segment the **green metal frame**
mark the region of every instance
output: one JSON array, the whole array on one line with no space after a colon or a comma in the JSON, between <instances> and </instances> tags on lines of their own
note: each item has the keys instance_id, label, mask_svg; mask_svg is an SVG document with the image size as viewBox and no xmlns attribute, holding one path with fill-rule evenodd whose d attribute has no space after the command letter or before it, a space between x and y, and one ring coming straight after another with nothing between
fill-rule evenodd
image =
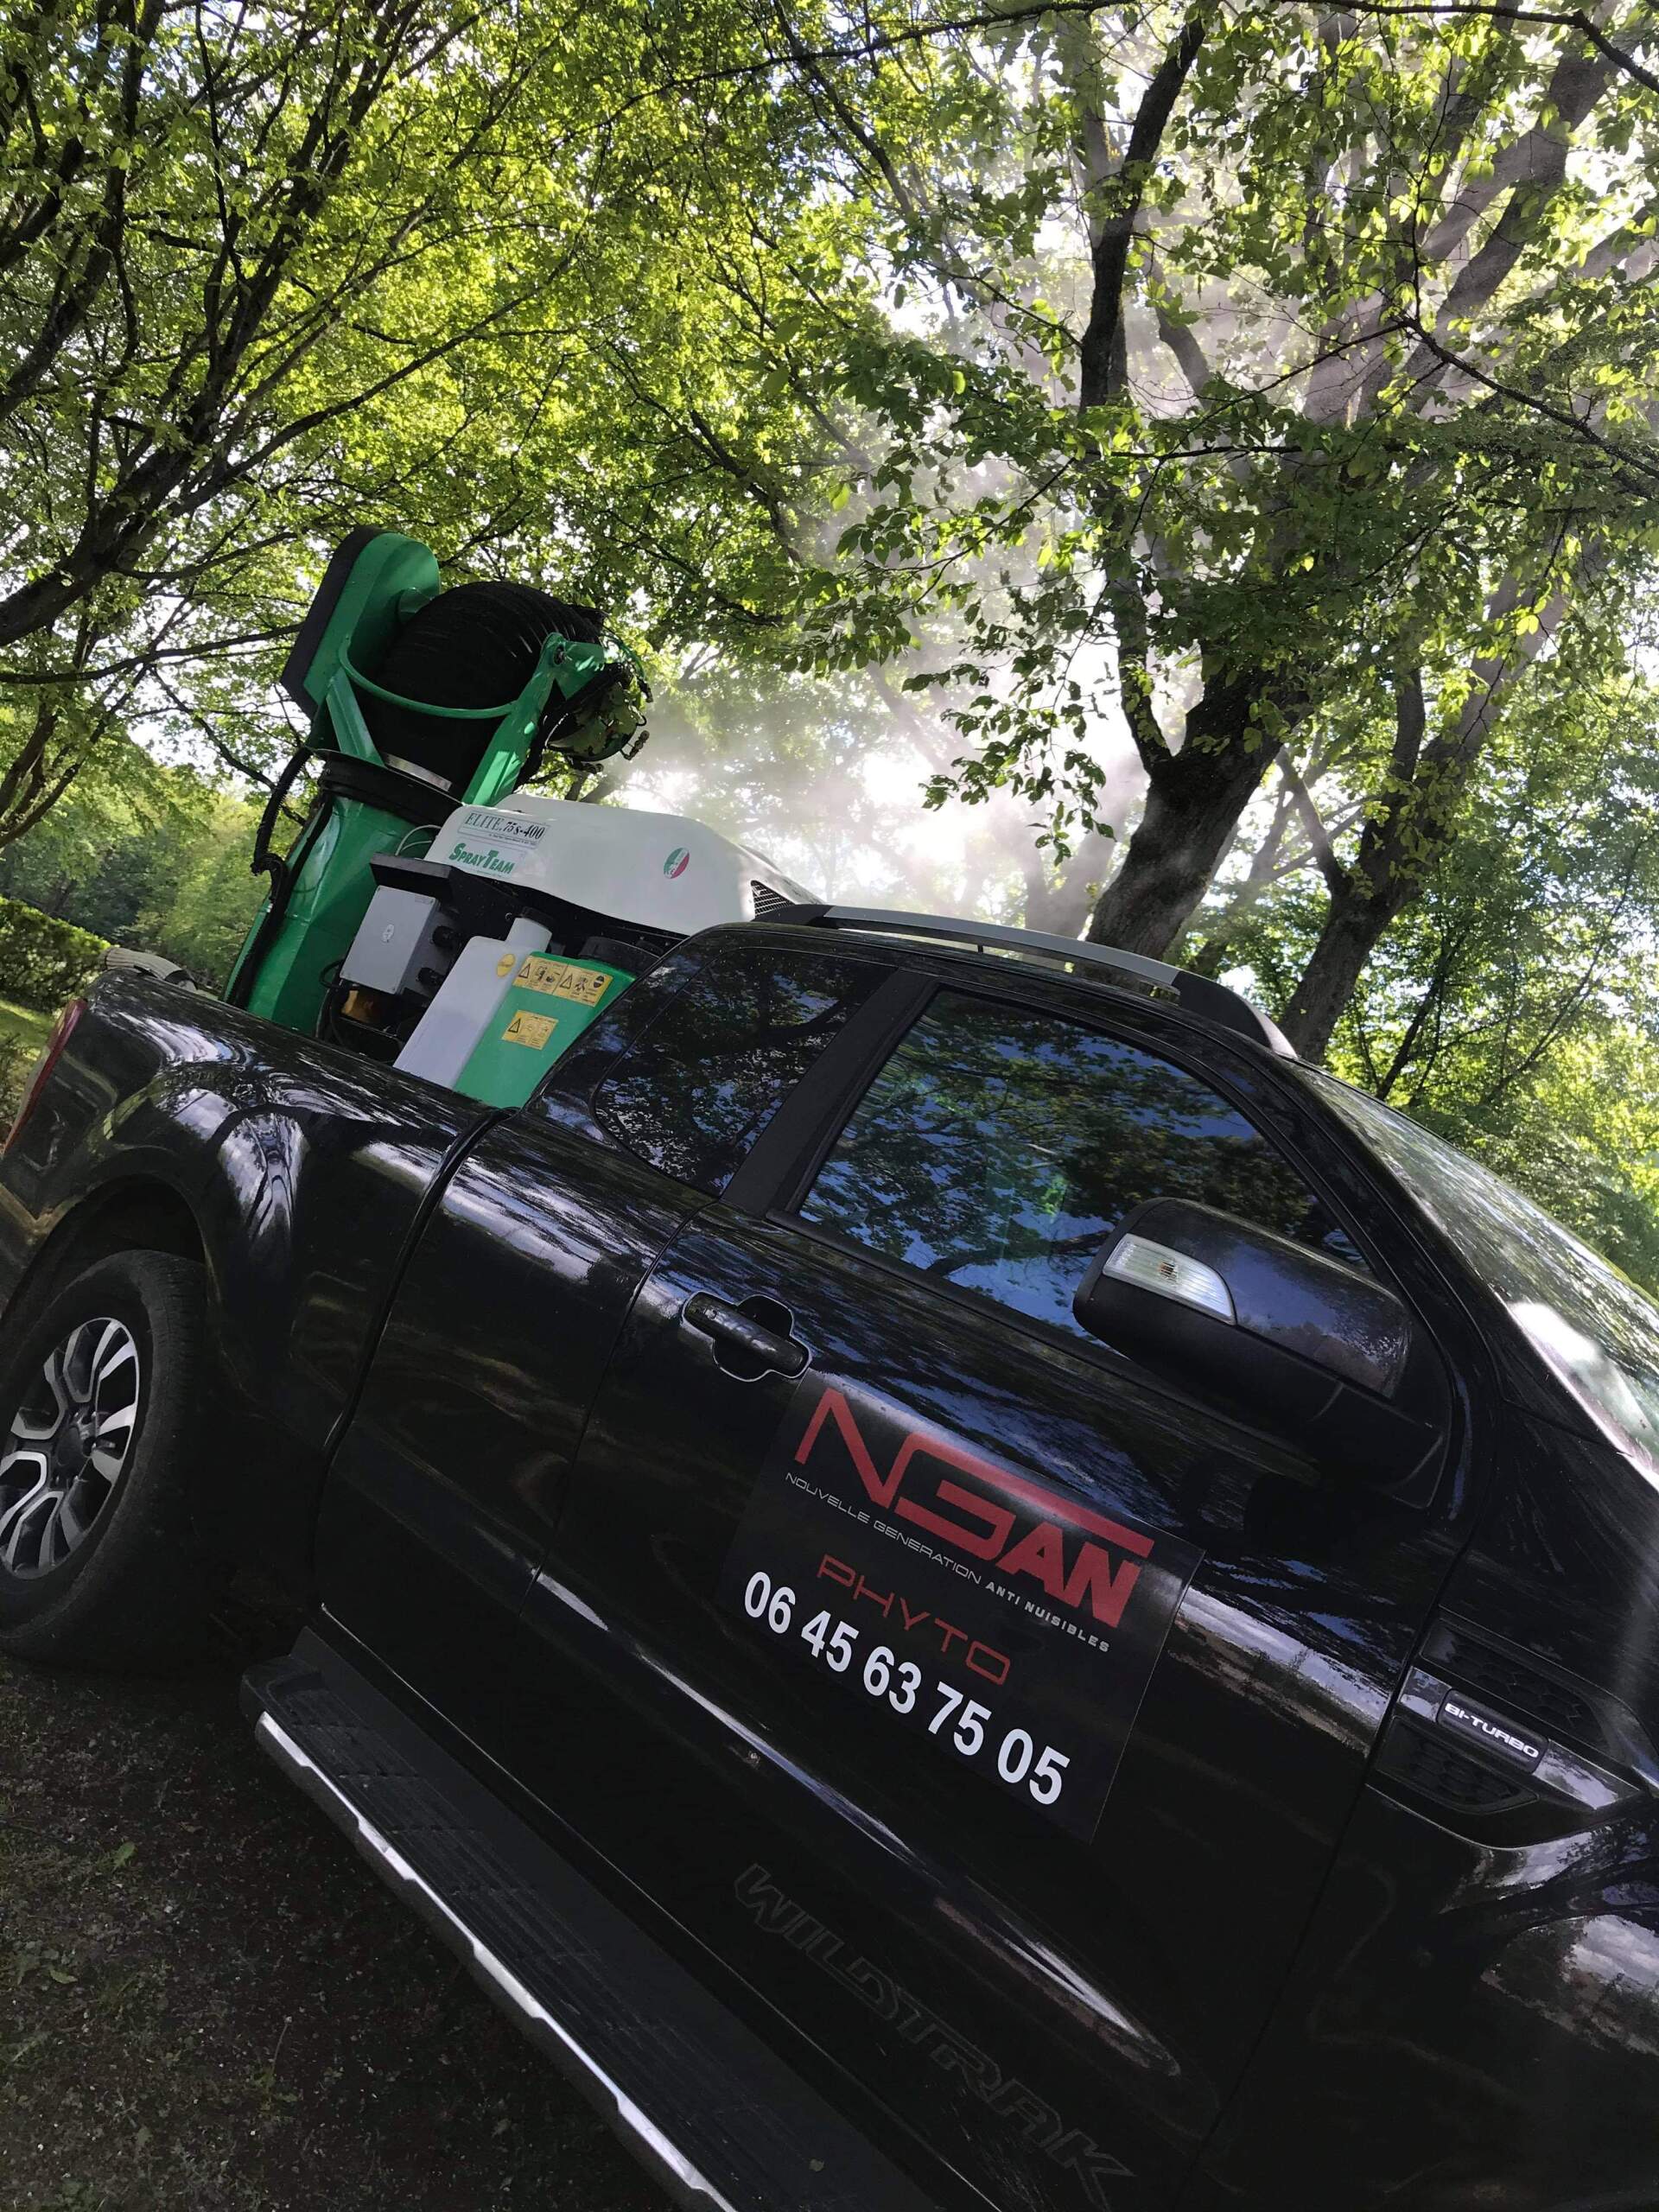
<instances>
[{"instance_id":1,"label":"green metal frame","mask_svg":"<svg viewBox=\"0 0 1659 2212\"><path fill-rule=\"evenodd\" d=\"M361 692L438 719L497 723L494 736L460 799L433 788L434 814L446 814L457 804L492 806L515 788L533 746L537 728L554 688L572 699L608 665L605 645L550 636L530 678L516 698L501 706L455 709L405 698L365 676L357 663L377 661L405 622L442 588L438 563L429 548L397 532L372 537L353 560L306 666L287 671L285 679L315 709L307 746L385 767L359 703ZM362 799L335 795L313 807L237 958L226 995L282 1025L314 1033L327 995L328 973L347 952L375 889L370 862L378 852L424 853L430 838L402 817ZM280 906L280 924L271 934L272 902ZM239 988L256 957L245 1000Z\"/></svg>"}]
</instances>

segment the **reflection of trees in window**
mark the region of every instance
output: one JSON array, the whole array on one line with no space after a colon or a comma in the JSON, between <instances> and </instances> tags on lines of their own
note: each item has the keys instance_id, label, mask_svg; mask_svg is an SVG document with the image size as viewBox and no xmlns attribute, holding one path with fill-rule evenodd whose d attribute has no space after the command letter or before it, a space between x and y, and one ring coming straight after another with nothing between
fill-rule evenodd
<instances>
[{"instance_id":1,"label":"reflection of trees in window","mask_svg":"<svg viewBox=\"0 0 1659 2212\"><path fill-rule=\"evenodd\" d=\"M624 1147L681 1181L714 1194L724 1187L760 1128L885 973L877 966L809 953L769 953L732 947L715 950L601 1088L593 1103L596 1118Z\"/></svg>"},{"instance_id":2,"label":"reflection of trees in window","mask_svg":"<svg viewBox=\"0 0 1659 2212\"><path fill-rule=\"evenodd\" d=\"M1564 1367L1600 1413L1643 1449L1659 1457L1659 1306L1618 1268L1502 1179L1386 1105L1314 1070L1308 1072L1328 1103L1354 1125L1408 1188L1466 1262L1505 1305L1526 1333L1558 1370Z\"/></svg>"},{"instance_id":3,"label":"reflection of trees in window","mask_svg":"<svg viewBox=\"0 0 1659 2212\"><path fill-rule=\"evenodd\" d=\"M805 1210L810 1217L884 1254L1070 1326L1071 1294L1095 1249L1128 1211L1147 1198L1175 1195L1201 1201L1300 1240L1353 1254L1300 1177L1272 1152L1256 1131L1202 1083L1153 1055L1054 1018L947 995L910 1034L868 1093L817 1180Z\"/></svg>"}]
</instances>

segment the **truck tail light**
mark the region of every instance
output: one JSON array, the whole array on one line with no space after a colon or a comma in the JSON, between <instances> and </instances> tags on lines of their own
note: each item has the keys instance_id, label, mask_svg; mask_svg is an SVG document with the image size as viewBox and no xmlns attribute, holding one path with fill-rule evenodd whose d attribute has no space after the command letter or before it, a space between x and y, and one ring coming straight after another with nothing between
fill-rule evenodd
<instances>
[{"instance_id":1,"label":"truck tail light","mask_svg":"<svg viewBox=\"0 0 1659 2212\"><path fill-rule=\"evenodd\" d=\"M0 1156L10 1153L17 1141L45 1084L53 1071L88 1002L79 995L71 998L61 1009L27 1080L11 1126L0 1147Z\"/></svg>"}]
</instances>

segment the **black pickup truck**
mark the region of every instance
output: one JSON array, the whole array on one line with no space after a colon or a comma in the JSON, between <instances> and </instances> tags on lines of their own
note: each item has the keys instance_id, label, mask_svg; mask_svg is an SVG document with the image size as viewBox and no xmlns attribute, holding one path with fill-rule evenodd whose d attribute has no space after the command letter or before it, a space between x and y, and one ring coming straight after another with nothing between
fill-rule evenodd
<instances>
[{"instance_id":1,"label":"black pickup truck","mask_svg":"<svg viewBox=\"0 0 1659 2212\"><path fill-rule=\"evenodd\" d=\"M285 1571L310 1610L294 1653L249 1675L246 1709L264 1745L604 2108L677 2199L727 2212L1633 2212L1659 2205L1659 1319L1623 1278L1512 1192L1391 1111L1297 1062L1266 1020L1216 983L1097 950L931 919L807 908L687 939L598 1019L524 1109L501 1112L166 983L110 976L60 1020L0 1168L0 1649L26 1659L139 1664L175 1645L239 1561Z\"/></svg>"}]
</instances>

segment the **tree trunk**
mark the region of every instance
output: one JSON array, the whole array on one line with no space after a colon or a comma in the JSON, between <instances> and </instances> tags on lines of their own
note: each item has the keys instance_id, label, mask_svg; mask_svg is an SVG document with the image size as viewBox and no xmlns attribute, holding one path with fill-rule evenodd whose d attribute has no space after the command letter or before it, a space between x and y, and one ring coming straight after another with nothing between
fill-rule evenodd
<instances>
[{"instance_id":1,"label":"tree trunk","mask_svg":"<svg viewBox=\"0 0 1659 2212\"><path fill-rule=\"evenodd\" d=\"M1325 869L1331 902L1319 938L1280 1023L1302 1057L1322 1060L1338 1019L1376 946L1405 908L1417 898L1456 831L1457 811L1479 758L1516 679L1557 631L1569 605L1565 591L1557 593L1518 650L1475 662L1476 689L1452 724L1427 739L1427 713L1421 666L1402 664L1395 673L1395 731L1381 809L1367 821L1352 868L1344 869L1327 854ZM1494 595L1488 612L1501 614L1520 600L1522 588L1511 575Z\"/></svg>"},{"instance_id":2,"label":"tree trunk","mask_svg":"<svg viewBox=\"0 0 1659 2212\"><path fill-rule=\"evenodd\" d=\"M1194 714L1182 750L1152 761L1146 808L1119 867L1096 905L1087 932L1090 941L1161 958L1183 936L1193 912L1204 897L1244 808L1259 786L1278 749L1264 738L1248 747L1240 715L1232 733L1205 744Z\"/></svg>"},{"instance_id":3,"label":"tree trunk","mask_svg":"<svg viewBox=\"0 0 1659 2212\"><path fill-rule=\"evenodd\" d=\"M1280 1027L1302 1058L1322 1061L1337 1023L1351 996L1371 954L1411 895L1413 887L1400 883L1396 895L1376 898L1351 880L1332 893L1321 934L1280 1020Z\"/></svg>"}]
</instances>

